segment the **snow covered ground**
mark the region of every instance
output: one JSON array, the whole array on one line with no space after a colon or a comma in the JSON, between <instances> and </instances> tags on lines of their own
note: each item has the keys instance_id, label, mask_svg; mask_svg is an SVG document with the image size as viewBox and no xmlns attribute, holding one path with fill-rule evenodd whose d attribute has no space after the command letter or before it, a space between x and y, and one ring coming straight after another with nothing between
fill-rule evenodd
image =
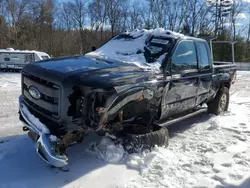
<instances>
[{"instance_id":1,"label":"snow covered ground","mask_svg":"<svg viewBox=\"0 0 250 188\"><path fill-rule=\"evenodd\" d=\"M20 95L21 89L20 78L21 80L20 74L14 73L1 73L0 76L0 136L0 140L5 136L16 135L21 133L20 130L21 124L18 120L18 114L17 116L18 106L18 96Z\"/></svg>"},{"instance_id":2,"label":"snow covered ground","mask_svg":"<svg viewBox=\"0 0 250 188\"><path fill-rule=\"evenodd\" d=\"M203 114L177 124L170 127L170 146L166 149L160 147L149 153L130 155L126 154L121 146L115 146L112 141L107 138L100 138L94 135L88 136L83 144L74 146L69 149L69 172L64 172L54 168L51 168L40 159L35 152L32 144L27 135L22 132L22 126L18 120L18 97L20 94L20 74L11 74L13 73L0 74L0 181L0 187L78 187L89 187L93 188L98 187L118 187L139 188L146 187L151 188L156 187L191 188L218 188L223 187L234 188L238 187L243 188L250 188L250 182L250 72L238 72L237 82L233 87L231 91L231 100L229 112L219 117Z\"/></svg>"}]
</instances>

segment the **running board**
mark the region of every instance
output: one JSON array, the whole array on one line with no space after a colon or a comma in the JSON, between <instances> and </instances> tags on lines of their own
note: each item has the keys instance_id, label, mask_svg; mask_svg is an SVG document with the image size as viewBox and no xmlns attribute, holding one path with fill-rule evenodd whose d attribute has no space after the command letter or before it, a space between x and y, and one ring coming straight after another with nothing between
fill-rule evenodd
<instances>
[{"instance_id":1,"label":"running board","mask_svg":"<svg viewBox=\"0 0 250 188\"><path fill-rule=\"evenodd\" d=\"M207 112L207 108L203 108L199 109L194 112L190 113L178 118L172 119L174 120L169 120L165 122L158 124L159 126L164 127L168 126L175 123L179 122L192 117L197 115L201 113Z\"/></svg>"}]
</instances>

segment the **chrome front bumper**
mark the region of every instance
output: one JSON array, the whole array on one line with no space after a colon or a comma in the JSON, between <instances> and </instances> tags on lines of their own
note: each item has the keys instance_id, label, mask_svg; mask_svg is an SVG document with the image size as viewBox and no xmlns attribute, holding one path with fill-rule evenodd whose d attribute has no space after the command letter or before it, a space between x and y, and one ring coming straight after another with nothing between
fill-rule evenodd
<instances>
[{"instance_id":1,"label":"chrome front bumper","mask_svg":"<svg viewBox=\"0 0 250 188\"><path fill-rule=\"evenodd\" d=\"M59 155L59 154L55 152L55 144L57 143L53 143L50 139L51 134L45 125L43 125L44 127L42 128L36 125L38 120L36 117L29 112L27 107L24 102L22 96L20 96L19 99L19 107L20 115L22 116L23 120L21 120L28 129L37 135L34 141L35 141L35 148L38 155L46 162L56 167L62 167L68 164L68 159L66 155Z\"/></svg>"}]
</instances>

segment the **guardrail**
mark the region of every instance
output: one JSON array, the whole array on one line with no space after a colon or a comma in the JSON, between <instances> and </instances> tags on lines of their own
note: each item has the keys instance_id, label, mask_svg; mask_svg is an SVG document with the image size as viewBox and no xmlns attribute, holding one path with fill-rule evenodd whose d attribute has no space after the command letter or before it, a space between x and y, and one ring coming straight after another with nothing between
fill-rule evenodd
<instances>
[{"instance_id":1,"label":"guardrail","mask_svg":"<svg viewBox=\"0 0 250 188\"><path fill-rule=\"evenodd\" d=\"M250 71L250 62L235 62L236 64L237 70L248 71ZM230 64L233 62L222 62L216 61L213 63L220 64Z\"/></svg>"},{"instance_id":2,"label":"guardrail","mask_svg":"<svg viewBox=\"0 0 250 188\"><path fill-rule=\"evenodd\" d=\"M236 62L237 70L239 70L250 71L250 62Z\"/></svg>"}]
</instances>

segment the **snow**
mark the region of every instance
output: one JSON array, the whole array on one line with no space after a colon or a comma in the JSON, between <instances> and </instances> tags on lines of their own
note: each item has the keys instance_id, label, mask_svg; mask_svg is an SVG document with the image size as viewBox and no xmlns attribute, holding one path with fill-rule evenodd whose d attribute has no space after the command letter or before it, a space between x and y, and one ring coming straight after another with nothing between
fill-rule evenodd
<instances>
[{"instance_id":1,"label":"snow","mask_svg":"<svg viewBox=\"0 0 250 188\"><path fill-rule=\"evenodd\" d=\"M188 127L183 132L175 128L170 129L171 136L170 145L167 149L159 148L155 148L152 152L141 156L137 155L133 157L128 161L128 165L140 170L141 176L137 179L129 184L128 187L174 187L178 188L187 187L205 187L209 188L216 187L232 187L236 186L243 187L250 187L249 178L250 158L249 135L250 125L249 127L250 117L248 98L250 93L246 92L250 87L248 73L242 72L238 77L238 81L232 90L231 102L229 111L223 115L218 117L205 115L188 120L179 124L178 127ZM146 157L150 157L150 163L144 162Z\"/></svg>"},{"instance_id":2,"label":"snow","mask_svg":"<svg viewBox=\"0 0 250 188\"><path fill-rule=\"evenodd\" d=\"M26 106L27 105L21 104L23 105L19 107L22 108L22 109L24 113L25 114L29 117L28 118L36 127L41 133L49 134L50 132L46 126L42 123L40 122L38 118L37 118L32 114L31 114ZM54 139L54 137L51 138Z\"/></svg>"},{"instance_id":3,"label":"snow","mask_svg":"<svg viewBox=\"0 0 250 188\"><path fill-rule=\"evenodd\" d=\"M175 32L168 30L167 30L163 28L158 28L154 29L149 29L151 30L141 29L143 30L135 29L134 31L130 32L126 32L126 34L130 34L131 36L135 37L135 38L140 36L145 33L149 35L149 34L157 36L161 36L173 38L177 39L181 37L184 37L184 35L180 33Z\"/></svg>"},{"instance_id":4,"label":"snow","mask_svg":"<svg viewBox=\"0 0 250 188\"><path fill-rule=\"evenodd\" d=\"M116 163L120 161L123 157L125 152L122 146L123 145L117 145L110 139L112 138L107 137L103 137L100 142L99 144L95 143L92 143L91 147L90 145L90 151L91 151L97 155L99 159L100 159L106 162L112 163Z\"/></svg>"},{"instance_id":5,"label":"snow","mask_svg":"<svg viewBox=\"0 0 250 188\"><path fill-rule=\"evenodd\" d=\"M163 36L165 37L177 39L177 38L184 37L184 35L160 28L156 28L158 29L144 30L146 29L140 30L135 30L131 32L126 32L127 35L132 37L134 38L133 40L123 39L113 39L100 48L93 52L86 54L87 56L108 58L124 62L133 64L141 68L148 69L152 69L156 71L160 69L162 61L166 55L167 54L165 54L158 58L155 62L151 63L147 63L143 53L144 51L145 44L148 38L153 35L156 36Z\"/></svg>"},{"instance_id":6,"label":"snow","mask_svg":"<svg viewBox=\"0 0 250 188\"><path fill-rule=\"evenodd\" d=\"M1 137L5 137L10 135L14 135L21 134L20 127L23 125L19 122L18 111L18 98L20 94L21 86L20 81L21 83L21 78L20 74L12 73L5 73L7 74L1 73L3 74L0 74L0 122L0 140L1 142Z\"/></svg>"},{"instance_id":7,"label":"snow","mask_svg":"<svg viewBox=\"0 0 250 188\"><path fill-rule=\"evenodd\" d=\"M51 142L55 142L59 139L54 135L50 135L49 138Z\"/></svg>"},{"instance_id":8,"label":"snow","mask_svg":"<svg viewBox=\"0 0 250 188\"><path fill-rule=\"evenodd\" d=\"M112 136L100 137L94 134L88 135L82 144L77 145L70 147L68 152L69 158L69 172L63 172L57 169L51 168L38 157L35 151L32 143L26 134L22 133L21 125L18 119L18 97L20 94L20 74L0 74L0 86L5 85L9 85L6 87L0 87L0 101L1 105L0 122L0 187L90 187L94 188L101 187L147 188L158 187L191 188L195 187L214 188L226 187L235 188L250 188L250 101L249 97L250 93L250 72L238 72L237 77L237 81L231 90L231 100L229 111L222 115L217 117L212 115L202 114L169 127L170 137L170 144L168 148L157 147L150 152L146 152L139 154L127 154L123 149L121 145L115 143Z\"/></svg>"}]
</instances>

